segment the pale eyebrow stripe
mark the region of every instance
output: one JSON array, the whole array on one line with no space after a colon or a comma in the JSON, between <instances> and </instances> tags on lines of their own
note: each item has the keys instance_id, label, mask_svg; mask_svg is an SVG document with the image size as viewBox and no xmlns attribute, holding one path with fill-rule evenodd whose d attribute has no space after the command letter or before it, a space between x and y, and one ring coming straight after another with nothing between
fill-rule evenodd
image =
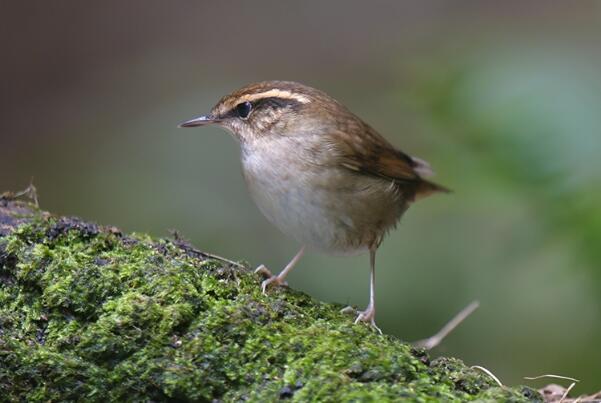
<instances>
[{"instance_id":1,"label":"pale eyebrow stripe","mask_svg":"<svg viewBox=\"0 0 601 403\"><path fill-rule=\"evenodd\" d=\"M289 91L276 89L272 89L264 92L252 94L245 95L239 98L238 102L242 102L247 101L251 102L252 101L265 98L275 98L290 99L305 104L310 102L310 99L306 96L301 94L295 93Z\"/></svg>"}]
</instances>

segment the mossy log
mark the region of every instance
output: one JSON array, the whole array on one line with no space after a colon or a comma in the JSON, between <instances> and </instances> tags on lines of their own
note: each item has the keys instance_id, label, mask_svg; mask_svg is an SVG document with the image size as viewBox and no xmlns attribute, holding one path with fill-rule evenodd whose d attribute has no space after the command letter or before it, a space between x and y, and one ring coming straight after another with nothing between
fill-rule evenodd
<instances>
[{"instance_id":1,"label":"mossy log","mask_svg":"<svg viewBox=\"0 0 601 403\"><path fill-rule=\"evenodd\" d=\"M467 367L455 357L431 360L426 353L392 336L380 335L365 325L353 325L351 318L338 312L341 306L320 302L290 288L273 289L267 297L260 292L259 277L247 268L211 256L178 239L156 239L143 234L124 234L115 227L101 226L74 218L52 216L27 203L0 198L0 401L251 401L264 402L280 400L307 401L541 401L539 393L526 387L500 388L488 375Z\"/></svg>"}]
</instances>

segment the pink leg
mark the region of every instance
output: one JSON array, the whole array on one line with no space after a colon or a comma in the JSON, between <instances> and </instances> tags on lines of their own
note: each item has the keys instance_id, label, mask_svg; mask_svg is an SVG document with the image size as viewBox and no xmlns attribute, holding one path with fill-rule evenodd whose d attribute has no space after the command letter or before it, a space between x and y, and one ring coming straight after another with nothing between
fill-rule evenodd
<instances>
[{"instance_id":1,"label":"pink leg","mask_svg":"<svg viewBox=\"0 0 601 403\"><path fill-rule=\"evenodd\" d=\"M359 311L354 323L356 324L360 322L366 322L374 328L381 334L383 333L376 324L375 321L375 256L376 250L372 249L370 252L370 298L369 303L365 311ZM354 308L348 307L344 309L343 308L343 312L355 312Z\"/></svg>"},{"instance_id":2,"label":"pink leg","mask_svg":"<svg viewBox=\"0 0 601 403\"><path fill-rule=\"evenodd\" d=\"M274 276L264 265L260 265L255 271L255 273L260 273L269 278L262 282L261 286L263 294L267 295L266 294L267 287L271 285L287 285L285 278L294 267L303 255L305 248L304 245L299 251L286 266L277 276Z\"/></svg>"}]
</instances>

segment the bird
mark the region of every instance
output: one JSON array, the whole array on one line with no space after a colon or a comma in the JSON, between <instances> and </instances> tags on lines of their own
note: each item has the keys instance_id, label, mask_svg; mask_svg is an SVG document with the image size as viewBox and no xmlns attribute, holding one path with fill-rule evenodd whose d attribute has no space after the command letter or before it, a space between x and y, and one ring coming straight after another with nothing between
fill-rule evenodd
<instances>
[{"instance_id":1,"label":"bird","mask_svg":"<svg viewBox=\"0 0 601 403\"><path fill-rule=\"evenodd\" d=\"M365 322L381 333L375 321L375 253L388 232L395 228L401 217L414 201L435 193L447 193L451 190L426 179L434 173L426 161L409 155L395 147L374 129L339 102L322 91L300 83L291 81L265 81L247 85L221 98L209 113L181 123L179 127L185 128L213 125L226 129L239 141L241 148L242 173L251 197L265 217L283 233L295 239L302 247L279 274L275 275L262 264L255 270L266 277L261 284L262 292L266 295L269 287L287 285L285 279L308 249L338 255L351 255L369 253L370 271L370 296L367 308L361 312L349 307L342 311L356 313L355 323Z\"/></svg>"}]
</instances>

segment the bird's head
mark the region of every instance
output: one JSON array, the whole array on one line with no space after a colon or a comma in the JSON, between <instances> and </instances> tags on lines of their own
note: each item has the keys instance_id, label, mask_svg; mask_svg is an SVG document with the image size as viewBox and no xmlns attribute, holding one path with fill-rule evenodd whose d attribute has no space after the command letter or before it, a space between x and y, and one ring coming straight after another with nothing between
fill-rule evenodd
<instances>
[{"instance_id":1,"label":"bird's head","mask_svg":"<svg viewBox=\"0 0 601 403\"><path fill-rule=\"evenodd\" d=\"M243 142L271 135L289 135L313 129L316 124L322 124L327 121L328 107L333 103L339 107L338 103L322 92L299 83L287 81L268 81L248 85L222 98L212 109L209 114L192 119L182 123L179 127L193 127L211 124L217 124L231 131L239 140Z\"/></svg>"}]
</instances>

